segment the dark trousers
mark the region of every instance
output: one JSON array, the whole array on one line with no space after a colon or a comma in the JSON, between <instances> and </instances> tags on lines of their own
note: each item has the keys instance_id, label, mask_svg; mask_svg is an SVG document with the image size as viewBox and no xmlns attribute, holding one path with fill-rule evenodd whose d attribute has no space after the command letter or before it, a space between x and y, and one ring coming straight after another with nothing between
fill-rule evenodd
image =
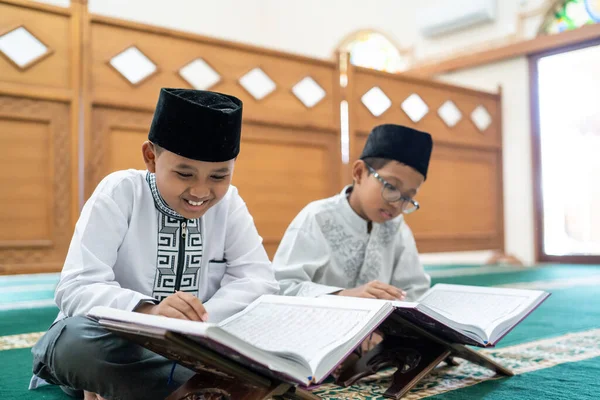
<instances>
[{"instance_id":1,"label":"dark trousers","mask_svg":"<svg viewBox=\"0 0 600 400\"><path fill-rule=\"evenodd\" d=\"M99 394L109 400L150 400L154 399L163 400L172 392L194 375L193 371L179 365L175 369L171 384L168 384L173 362L102 328L97 322L88 318L79 316L64 319L55 323L33 348L33 373L49 383L59 385L79 391L85 390Z\"/></svg>"}]
</instances>

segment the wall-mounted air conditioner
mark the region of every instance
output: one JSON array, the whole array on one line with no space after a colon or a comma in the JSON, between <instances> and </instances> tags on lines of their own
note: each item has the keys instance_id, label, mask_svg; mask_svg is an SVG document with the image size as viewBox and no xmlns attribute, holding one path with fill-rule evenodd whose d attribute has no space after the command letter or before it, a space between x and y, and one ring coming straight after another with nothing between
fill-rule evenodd
<instances>
[{"instance_id":1,"label":"wall-mounted air conditioner","mask_svg":"<svg viewBox=\"0 0 600 400\"><path fill-rule=\"evenodd\" d=\"M440 1L437 6L425 8L418 11L417 16L417 22L419 30L424 37L433 37L468 28L480 24L493 22L496 18L497 0L452 0L450 1Z\"/></svg>"}]
</instances>

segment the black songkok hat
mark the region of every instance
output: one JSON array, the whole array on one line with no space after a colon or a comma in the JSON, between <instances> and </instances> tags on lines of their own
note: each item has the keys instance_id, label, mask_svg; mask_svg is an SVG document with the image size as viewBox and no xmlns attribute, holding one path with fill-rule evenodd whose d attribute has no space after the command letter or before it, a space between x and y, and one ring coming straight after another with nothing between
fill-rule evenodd
<instances>
[{"instance_id":1,"label":"black songkok hat","mask_svg":"<svg viewBox=\"0 0 600 400\"><path fill-rule=\"evenodd\" d=\"M240 142L242 118L242 102L233 96L207 91L184 89L163 88L160 92L148 138L153 143L167 150L184 157L200 161L215 162L227 161L236 158L240 150Z\"/></svg>"},{"instance_id":2,"label":"black songkok hat","mask_svg":"<svg viewBox=\"0 0 600 400\"><path fill-rule=\"evenodd\" d=\"M362 153L360 159L374 157L394 160L414 168L426 178L433 145L431 134L427 133L403 126L391 124L385 124L374 127L369 135Z\"/></svg>"}]
</instances>

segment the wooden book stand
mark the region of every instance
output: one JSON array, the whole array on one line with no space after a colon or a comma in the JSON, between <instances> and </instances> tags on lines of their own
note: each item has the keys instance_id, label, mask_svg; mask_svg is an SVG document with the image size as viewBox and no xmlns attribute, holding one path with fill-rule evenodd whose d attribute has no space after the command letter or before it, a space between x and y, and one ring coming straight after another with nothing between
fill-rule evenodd
<instances>
[{"instance_id":1,"label":"wooden book stand","mask_svg":"<svg viewBox=\"0 0 600 400\"><path fill-rule=\"evenodd\" d=\"M392 383L383 396L388 398L399 399L407 393L423 378L441 362L445 361L452 365L459 365L454 361L454 357L462 358L506 376L514 376L513 372L485 356L461 344L452 343L436 336L393 313L380 327L379 331L384 334L384 339L370 351L343 369L336 381L337 384L346 387L352 385L360 379L373 374L384 368L393 367L398 368L392 378Z\"/></svg>"},{"instance_id":2,"label":"wooden book stand","mask_svg":"<svg viewBox=\"0 0 600 400\"><path fill-rule=\"evenodd\" d=\"M319 398L279 378L269 370L261 366L253 365L259 374L238 363L231 361L210 349L182 335L171 332L158 332L154 335L145 334L134 334L129 330L116 323L111 323L103 321L102 325L108 330L182 365L197 373L182 386L176 389L166 400L251 400L281 399L298 400L302 399L311 400L318 400Z\"/></svg>"}]
</instances>

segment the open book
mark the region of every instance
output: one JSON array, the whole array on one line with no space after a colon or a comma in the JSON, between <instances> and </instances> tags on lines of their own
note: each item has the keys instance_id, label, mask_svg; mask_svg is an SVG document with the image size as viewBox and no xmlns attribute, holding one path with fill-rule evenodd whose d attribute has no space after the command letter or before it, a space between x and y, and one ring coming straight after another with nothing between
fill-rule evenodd
<instances>
[{"instance_id":1,"label":"open book","mask_svg":"<svg viewBox=\"0 0 600 400\"><path fill-rule=\"evenodd\" d=\"M218 324L188 321L124 311L105 307L94 307L88 314L102 325L145 337L159 337L168 331L182 334L204 346L252 369L273 372L283 380L308 387L321 382L378 326L393 312L392 302L333 296L314 298L290 297L266 295L255 301L243 311Z\"/></svg>"},{"instance_id":2,"label":"open book","mask_svg":"<svg viewBox=\"0 0 600 400\"><path fill-rule=\"evenodd\" d=\"M87 314L108 328L151 340L163 338L170 332L182 335L199 345L257 372L306 387L321 383L354 349L392 314L452 343L469 344L484 347L494 345L550 295L544 291L437 284L422 296L416 303L329 296L316 298L290 297L268 295L260 297L243 311L218 324L197 322L154 316L102 307L95 307ZM393 318L387 322L395 323Z\"/></svg>"},{"instance_id":3,"label":"open book","mask_svg":"<svg viewBox=\"0 0 600 400\"><path fill-rule=\"evenodd\" d=\"M452 342L473 345L483 347L493 346L545 300L550 295L545 291L443 284L437 284L429 290L416 303L404 302L394 302L395 312L407 320L436 335L444 337Z\"/></svg>"}]
</instances>

